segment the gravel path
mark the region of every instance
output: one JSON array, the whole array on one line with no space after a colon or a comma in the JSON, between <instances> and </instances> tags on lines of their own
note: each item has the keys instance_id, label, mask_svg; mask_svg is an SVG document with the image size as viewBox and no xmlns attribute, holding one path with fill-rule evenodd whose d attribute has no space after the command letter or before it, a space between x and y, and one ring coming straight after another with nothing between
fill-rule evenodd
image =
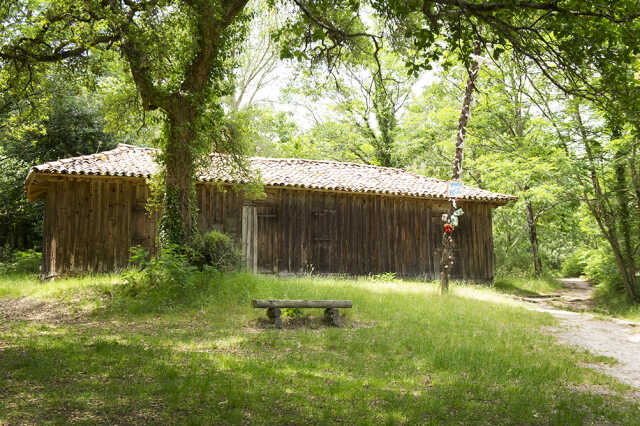
<instances>
[{"instance_id":1,"label":"gravel path","mask_svg":"<svg viewBox=\"0 0 640 426\"><path fill-rule=\"evenodd\" d=\"M602 355L617 359L619 363L612 365L596 364L591 366L622 381L640 390L640 323L614 319L600 319L591 314L570 311L559 309L552 301L542 301L530 305L530 309L549 313L559 320L561 326L549 328L551 332L560 342L584 348L597 355ZM561 280L567 288L556 300L560 306L579 308L589 304L593 289L587 282L579 279Z\"/></svg>"}]
</instances>

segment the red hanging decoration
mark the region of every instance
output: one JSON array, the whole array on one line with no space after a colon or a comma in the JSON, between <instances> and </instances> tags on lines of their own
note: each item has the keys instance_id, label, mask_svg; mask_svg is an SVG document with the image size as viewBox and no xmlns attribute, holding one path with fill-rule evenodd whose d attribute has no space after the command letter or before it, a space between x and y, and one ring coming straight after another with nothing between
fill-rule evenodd
<instances>
[{"instance_id":1,"label":"red hanging decoration","mask_svg":"<svg viewBox=\"0 0 640 426\"><path fill-rule=\"evenodd\" d=\"M449 234L453 233L454 229L454 228L451 224L447 223L445 224L444 225L444 231Z\"/></svg>"}]
</instances>

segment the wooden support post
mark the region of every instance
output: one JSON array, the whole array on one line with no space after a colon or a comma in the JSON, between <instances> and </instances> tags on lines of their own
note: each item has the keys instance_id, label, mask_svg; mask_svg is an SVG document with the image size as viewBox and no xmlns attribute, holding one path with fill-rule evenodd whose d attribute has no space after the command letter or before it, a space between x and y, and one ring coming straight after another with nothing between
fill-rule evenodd
<instances>
[{"instance_id":1,"label":"wooden support post","mask_svg":"<svg viewBox=\"0 0 640 426\"><path fill-rule=\"evenodd\" d=\"M257 236L257 214L256 207L251 205L244 205L242 211L242 250L246 260L246 266L247 270L256 273L258 260L257 257L258 245Z\"/></svg>"},{"instance_id":2,"label":"wooden support post","mask_svg":"<svg viewBox=\"0 0 640 426\"><path fill-rule=\"evenodd\" d=\"M268 317L276 328L282 328L281 312L280 308L269 307L271 308L267 308L267 315Z\"/></svg>"},{"instance_id":3,"label":"wooden support post","mask_svg":"<svg viewBox=\"0 0 640 426\"><path fill-rule=\"evenodd\" d=\"M325 319L328 324L332 326L339 327L340 327L339 310L336 308L327 308L324 312Z\"/></svg>"}]
</instances>

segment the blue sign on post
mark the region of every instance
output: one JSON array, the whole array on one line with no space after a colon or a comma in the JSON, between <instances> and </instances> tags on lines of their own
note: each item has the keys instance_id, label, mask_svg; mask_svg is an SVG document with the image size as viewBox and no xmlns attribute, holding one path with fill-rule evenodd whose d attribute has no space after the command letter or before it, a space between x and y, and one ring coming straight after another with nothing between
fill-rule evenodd
<instances>
[{"instance_id":1,"label":"blue sign on post","mask_svg":"<svg viewBox=\"0 0 640 426\"><path fill-rule=\"evenodd\" d=\"M449 181L448 184L448 196L451 197L458 197L462 195L463 185L463 183L459 181Z\"/></svg>"}]
</instances>

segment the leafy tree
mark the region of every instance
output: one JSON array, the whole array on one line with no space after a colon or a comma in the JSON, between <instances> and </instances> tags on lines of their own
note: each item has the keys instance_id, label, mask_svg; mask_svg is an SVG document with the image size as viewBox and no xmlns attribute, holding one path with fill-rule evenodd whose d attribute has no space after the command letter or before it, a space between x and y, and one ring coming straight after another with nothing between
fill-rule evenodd
<instances>
[{"instance_id":1,"label":"leafy tree","mask_svg":"<svg viewBox=\"0 0 640 426\"><path fill-rule=\"evenodd\" d=\"M299 140L301 132L289 113L275 110L267 105L252 105L237 111L232 111L227 115L228 119L236 127L238 136L243 139L248 154L269 157L298 157L313 158L312 154L308 153L299 146Z\"/></svg>"},{"instance_id":2,"label":"leafy tree","mask_svg":"<svg viewBox=\"0 0 640 426\"><path fill-rule=\"evenodd\" d=\"M460 68L451 69L448 75L453 77L448 79L446 74L439 74L437 80L425 87L423 91L411 99L401 117L397 141L397 156L402 158L408 168L416 172L429 176L445 179L449 179L451 166L450 162L454 152L455 136L457 127L456 122L460 112L460 106L455 102L459 99L461 78L462 73ZM470 169L466 168L464 172L470 176Z\"/></svg>"},{"instance_id":3,"label":"leafy tree","mask_svg":"<svg viewBox=\"0 0 640 426\"><path fill-rule=\"evenodd\" d=\"M238 156L243 150L234 133L234 127L226 127L222 99L232 93L234 64L247 31L248 14L245 10L248 0L132 0L101 2L86 0L79 2L64 0L26 2L22 0L9 0L0 7L0 18L5 29L0 42L1 78L4 87L15 91L30 89L30 76L44 72L43 64L62 63L72 68L87 63L104 52L117 51L127 66L145 112L159 111L163 119L162 155L160 159L165 166L162 232L168 241L182 244L194 231L194 173L203 153L212 149ZM358 8L357 4L342 5L335 2L324 6L353 18ZM336 39L322 28L318 33L329 39ZM349 30L358 22L348 21L344 27ZM17 79L8 79L13 74L21 76ZM309 21L302 26L310 28Z\"/></svg>"},{"instance_id":4,"label":"leafy tree","mask_svg":"<svg viewBox=\"0 0 640 426\"><path fill-rule=\"evenodd\" d=\"M253 0L247 6L252 12L253 17L249 33L242 46L234 76L235 89L233 93L223 99L225 103L232 112L253 107L261 100L257 97L260 92L277 82L281 78L279 71L284 67L280 60L279 49L277 44L273 37L273 33L277 31L278 23L277 11L261 1Z\"/></svg>"},{"instance_id":5,"label":"leafy tree","mask_svg":"<svg viewBox=\"0 0 640 426\"><path fill-rule=\"evenodd\" d=\"M631 64L611 82L610 68L603 69L592 81L606 89L596 103L574 98L567 101L562 94L537 89L537 102L541 110L556 129L558 140L565 152L570 164L569 175L579 190L579 199L590 213L602 236L610 248L611 262L616 265L620 280L620 287L612 290L623 292L630 301L640 301L637 271L640 264L640 226L637 213L640 209L640 202L637 169L639 144L637 118L630 112L638 107L638 101L634 96L640 89L638 82L632 76L638 65Z\"/></svg>"},{"instance_id":6,"label":"leafy tree","mask_svg":"<svg viewBox=\"0 0 640 426\"><path fill-rule=\"evenodd\" d=\"M481 188L518 195L519 201L494 211L494 241L498 268L512 272L532 269L541 272L545 264L557 269L578 243L575 184L566 175L567 160L563 150L558 146L555 131L530 97L536 94L528 79L535 79L537 83L549 84L530 68L524 67L508 54L495 64L484 63L476 87L476 101L467 132L464 179ZM451 158L454 154L454 142L457 132L455 120L460 114L458 103L465 79L464 72L458 65L437 75L437 79L411 101L401 121L400 151L412 159L410 167L416 171L446 179L450 177Z\"/></svg>"},{"instance_id":7,"label":"leafy tree","mask_svg":"<svg viewBox=\"0 0 640 426\"><path fill-rule=\"evenodd\" d=\"M19 108L10 110L2 117L4 120L17 122L14 126L7 126L0 130L0 221L0 246L6 245L11 249L25 249L40 246L42 238L42 203L28 203L24 195L24 182L31 167L35 164L73 156L88 154L115 147L117 140L114 136L104 131L105 123L101 106L96 99L82 94L52 76L47 85L40 87L46 95L36 108L37 114L22 115ZM25 99L15 99L11 104L18 107Z\"/></svg>"},{"instance_id":8,"label":"leafy tree","mask_svg":"<svg viewBox=\"0 0 640 426\"><path fill-rule=\"evenodd\" d=\"M545 84L535 72L529 62L516 56L505 57L495 68L485 70L482 77L487 82L483 85L478 108L478 120L473 128L475 145L474 167L490 189L513 192L520 199L509 211L511 215L515 209L520 217L526 217L526 226L534 274L539 277L543 271L543 266L539 234L540 223L548 218L561 219L556 215L567 205L575 204L575 187L566 176L567 160L564 150L558 145L553 129L541 115L535 103L531 101L533 80L539 87ZM558 232L547 241L558 240Z\"/></svg>"},{"instance_id":9,"label":"leafy tree","mask_svg":"<svg viewBox=\"0 0 640 426\"><path fill-rule=\"evenodd\" d=\"M633 183L634 169L638 161L637 151L640 144L634 133L623 135L622 130L608 121L603 125L593 120L585 120L585 108L578 103L569 107L569 113L573 120L564 140L576 167L575 177L582 189L582 200L587 206L610 247L623 283L624 290L629 300L640 302L640 290L638 284L637 270L640 259L638 252L640 245L640 220L638 215L631 212L640 210L640 199L637 195L637 181Z\"/></svg>"},{"instance_id":10,"label":"leafy tree","mask_svg":"<svg viewBox=\"0 0 640 426\"><path fill-rule=\"evenodd\" d=\"M232 63L245 32L246 16L242 14L247 0L208 1L204 0L170 1L127 0L120 2L70 1L64 0L30 3L12 0L2 6L1 16L5 31L0 49L3 71L23 75L42 69L41 63L84 63L100 52L116 49L127 64L138 93L144 111L161 111L164 117L164 142L162 160L166 167L163 230L169 241L182 242L193 231L193 182L196 163L200 153L209 149L213 141L219 150L235 150L236 146L222 129L223 112L218 100L231 91Z\"/></svg>"},{"instance_id":11,"label":"leafy tree","mask_svg":"<svg viewBox=\"0 0 640 426\"><path fill-rule=\"evenodd\" d=\"M376 51L372 44L370 50L360 52L357 56L352 53L346 56L341 63L335 66L330 74L322 75L307 69L299 70L299 85L289 88L289 96L300 95L308 102L319 104L326 110L324 114L316 113L315 116L323 116L320 122L316 122L315 129L328 131L342 129L340 133L349 134L337 144L339 149L332 157L340 157L344 154L348 154L348 158L360 162L388 167L401 166L401 160L395 156L398 127L398 118L403 107L411 92L415 79L408 76L404 67L397 56L380 48Z\"/></svg>"},{"instance_id":12,"label":"leafy tree","mask_svg":"<svg viewBox=\"0 0 640 426\"><path fill-rule=\"evenodd\" d=\"M0 247L10 252L16 249L24 250L28 248L39 247L41 240L42 209L40 205L28 203L23 194L23 185L29 166L26 162L6 155L0 146Z\"/></svg>"}]
</instances>

